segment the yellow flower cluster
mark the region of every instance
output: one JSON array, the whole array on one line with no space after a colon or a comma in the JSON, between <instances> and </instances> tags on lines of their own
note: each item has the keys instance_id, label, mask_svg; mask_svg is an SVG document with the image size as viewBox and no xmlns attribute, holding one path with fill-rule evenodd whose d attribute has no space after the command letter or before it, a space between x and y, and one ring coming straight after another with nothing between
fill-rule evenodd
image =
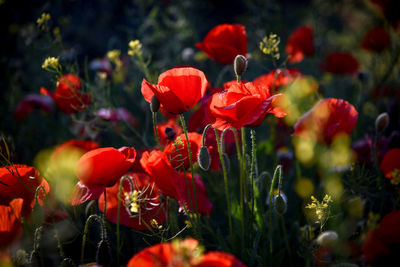
<instances>
[{"instance_id":1,"label":"yellow flower cluster","mask_svg":"<svg viewBox=\"0 0 400 267\"><path fill-rule=\"evenodd\" d=\"M142 50L141 52L142 46L142 45L140 41L138 40L130 41L128 45L129 45L128 55L132 56L136 55L141 56L142 54Z\"/></svg>"},{"instance_id":2,"label":"yellow flower cluster","mask_svg":"<svg viewBox=\"0 0 400 267\"><path fill-rule=\"evenodd\" d=\"M59 58L53 57L47 57L43 63L41 67L46 70L48 71L55 72L59 72L61 70L61 66L59 62Z\"/></svg>"},{"instance_id":3,"label":"yellow flower cluster","mask_svg":"<svg viewBox=\"0 0 400 267\"><path fill-rule=\"evenodd\" d=\"M273 58L278 59L280 58L279 48L280 40L279 36L277 34L271 33L270 34L270 35L263 38L262 42L260 42L259 47L262 52L267 55L271 55Z\"/></svg>"},{"instance_id":4,"label":"yellow flower cluster","mask_svg":"<svg viewBox=\"0 0 400 267\"><path fill-rule=\"evenodd\" d=\"M111 62L113 62L117 67L117 68L121 66L122 64L121 60L120 59L121 51L117 49L113 50L112 50L107 53L107 56Z\"/></svg>"},{"instance_id":5,"label":"yellow flower cluster","mask_svg":"<svg viewBox=\"0 0 400 267\"><path fill-rule=\"evenodd\" d=\"M321 224L323 224L322 222L327 220L329 213L329 203L332 202L331 196L329 196L326 194L321 202L317 200L314 196L311 196L311 200L312 200L311 204L309 204L304 208L310 209L314 209L318 219Z\"/></svg>"},{"instance_id":6,"label":"yellow flower cluster","mask_svg":"<svg viewBox=\"0 0 400 267\"><path fill-rule=\"evenodd\" d=\"M48 24L48 22L51 18L50 14L46 13L42 13L40 18L38 18L36 22L37 22L38 28L43 30L47 29L48 25L47 22Z\"/></svg>"}]
</instances>

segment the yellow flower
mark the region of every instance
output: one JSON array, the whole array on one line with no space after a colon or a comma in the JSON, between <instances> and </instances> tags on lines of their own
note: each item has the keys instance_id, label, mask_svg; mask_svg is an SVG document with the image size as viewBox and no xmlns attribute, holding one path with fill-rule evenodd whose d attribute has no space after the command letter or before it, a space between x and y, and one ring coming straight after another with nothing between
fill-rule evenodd
<instances>
[{"instance_id":1,"label":"yellow flower","mask_svg":"<svg viewBox=\"0 0 400 267\"><path fill-rule=\"evenodd\" d=\"M36 22L37 22L38 28L43 30L47 29L48 26L48 22L51 18L50 14L46 13L42 13L40 18L38 18Z\"/></svg>"},{"instance_id":2,"label":"yellow flower","mask_svg":"<svg viewBox=\"0 0 400 267\"><path fill-rule=\"evenodd\" d=\"M260 50L265 54L267 55L271 55L273 58L278 59L280 58L279 48L280 40L279 36L277 34L271 33L270 34L270 35L263 38L259 45Z\"/></svg>"},{"instance_id":3,"label":"yellow flower","mask_svg":"<svg viewBox=\"0 0 400 267\"><path fill-rule=\"evenodd\" d=\"M59 58L53 57L47 57L43 63L42 66L43 69L53 72L59 72L61 69L61 65L59 63Z\"/></svg>"},{"instance_id":4,"label":"yellow flower","mask_svg":"<svg viewBox=\"0 0 400 267\"><path fill-rule=\"evenodd\" d=\"M138 40L133 40L129 42L128 47L129 45L128 55L132 56L136 55L141 56L142 50L141 52L142 46L142 45L140 41Z\"/></svg>"}]
</instances>

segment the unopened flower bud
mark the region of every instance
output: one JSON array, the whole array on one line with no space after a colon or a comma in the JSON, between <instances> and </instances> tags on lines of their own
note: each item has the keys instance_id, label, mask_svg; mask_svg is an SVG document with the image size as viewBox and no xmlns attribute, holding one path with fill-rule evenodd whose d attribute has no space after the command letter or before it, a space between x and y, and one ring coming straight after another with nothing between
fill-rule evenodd
<instances>
[{"instance_id":1,"label":"unopened flower bud","mask_svg":"<svg viewBox=\"0 0 400 267\"><path fill-rule=\"evenodd\" d=\"M151 100L150 106L150 110L154 113L158 112L158 111L160 107L160 103L156 96L154 94Z\"/></svg>"},{"instance_id":2,"label":"unopened flower bud","mask_svg":"<svg viewBox=\"0 0 400 267\"><path fill-rule=\"evenodd\" d=\"M206 146L202 146L199 151L198 156L198 163L201 169L205 171L208 171L210 166L210 154Z\"/></svg>"},{"instance_id":3,"label":"unopened flower bud","mask_svg":"<svg viewBox=\"0 0 400 267\"><path fill-rule=\"evenodd\" d=\"M14 266L19 267L26 266L28 261L28 254L25 250L19 249L13 254L12 259L12 264L13 262Z\"/></svg>"},{"instance_id":4,"label":"unopened flower bud","mask_svg":"<svg viewBox=\"0 0 400 267\"><path fill-rule=\"evenodd\" d=\"M111 266L112 258L111 248L108 241L105 239L103 239L98 243L96 257L96 262L101 265L104 266Z\"/></svg>"},{"instance_id":5,"label":"unopened flower bud","mask_svg":"<svg viewBox=\"0 0 400 267\"><path fill-rule=\"evenodd\" d=\"M274 197L274 208L277 213L281 215L282 215L286 212L287 208L286 200L281 196L283 195L277 195L275 196Z\"/></svg>"},{"instance_id":6,"label":"unopened flower bud","mask_svg":"<svg viewBox=\"0 0 400 267\"><path fill-rule=\"evenodd\" d=\"M44 220L44 213L43 209L40 205L39 203L35 203L33 207L33 220L34 224L38 226L42 225L42 224Z\"/></svg>"},{"instance_id":7,"label":"unopened flower bud","mask_svg":"<svg viewBox=\"0 0 400 267\"><path fill-rule=\"evenodd\" d=\"M241 55L237 55L234 60L234 70L236 75L238 76L242 76L242 74L246 71L247 65L247 60L245 56Z\"/></svg>"},{"instance_id":8,"label":"unopened flower bud","mask_svg":"<svg viewBox=\"0 0 400 267\"><path fill-rule=\"evenodd\" d=\"M338 234L334 231L326 231L319 234L319 235L316 240L317 244L318 244L323 247L331 247L337 243L338 239Z\"/></svg>"},{"instance_id":9,"label":"unopened flower bud","mask_svg":"<svg viewBox=\"0 0 400 267\"><path fill-rule=\"evenodd\" d=\"M383 131L387 126L389 123L389 116L387 112L386 112L379 114L375 121L375 127L377 132L379 133Z\"/></svg>"}]
</instances>

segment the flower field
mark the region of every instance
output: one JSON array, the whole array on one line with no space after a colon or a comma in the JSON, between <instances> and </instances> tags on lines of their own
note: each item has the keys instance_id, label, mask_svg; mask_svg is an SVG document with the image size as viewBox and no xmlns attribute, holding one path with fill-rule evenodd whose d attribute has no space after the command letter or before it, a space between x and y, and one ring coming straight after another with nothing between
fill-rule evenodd
<instances>
[{"instance_id":1,"label":"flower field","mask_svg":"<svg viewBox=\"0 0 400 267\"><path fill-rule=\"evenodd\" d=\"M3 38L0 60L0 266L173 266L180 267L249 266L398 266L396 254L400 247L400 70L400 4L393 0L328 0L278 1L244 0L192 1L188 0L76 1L20 1L0 0L1 31Z\"/></svg>"}]
</instances>

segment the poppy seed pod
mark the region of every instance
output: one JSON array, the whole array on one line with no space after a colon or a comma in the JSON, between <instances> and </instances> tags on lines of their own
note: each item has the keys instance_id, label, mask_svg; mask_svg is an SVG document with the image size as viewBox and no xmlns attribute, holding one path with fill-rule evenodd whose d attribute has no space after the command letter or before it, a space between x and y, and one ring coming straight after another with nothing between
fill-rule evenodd
<instances>
[{"instance_id":1,"label":"poppy seed pod","mask_svg":"<svg viewBox=\"0 0 400 267\"><path fill-rule=\"evenodd\" d=\"M276 212L280 215L282 215L286 212L287 208L286 200L280 195L276 195L274 198L274 208Z\"/></svg>"},{"instance_id":2,"label":"poppy seed pod","mask_svg":"<svg viewBox=\"0 0 400 267\"><path fill-rule=\"evenodd\" d=\"M158 111L160 107L160 103L156 96L154 94L153 97L151 99L150 106L150 110L154 113L158 112Z\"/></svg>"},{"instance_id":3,"label":"poppy seed pod","mask_svg":"<svg viewBox=\"0 0 400 267\"><path fill-rule=\"evenodd\" d=\"M211 161L210 160L210 154L206 146L202 146L199 151L198 156L198 163L201 169L205 171L208 171L210 166Z\"/></svg>"},{"instance_id":4,"label":"poppy seed pod","mask_svg":"<svg viewBox=\"0 0 400 267\"><path fill-rule=\"evenodd\" d=\"M237 55L234 60L234 70L236 75L238 76L242 76L242 74L246 71L247 65L247 60L245 56L241 55Z\"/></svg>"},{"instance_id":5,"label":"poppy seed pod","mask_svg":"<svg viewBox=\"0 0 400 267\"><path fill-rule=\"evenodd\" d=\"M389 116L387 112L386 112L379 114L375 121L375 127L377 132L379 133L383 132L389 123Z\"/></svg>"}]
</instances>

